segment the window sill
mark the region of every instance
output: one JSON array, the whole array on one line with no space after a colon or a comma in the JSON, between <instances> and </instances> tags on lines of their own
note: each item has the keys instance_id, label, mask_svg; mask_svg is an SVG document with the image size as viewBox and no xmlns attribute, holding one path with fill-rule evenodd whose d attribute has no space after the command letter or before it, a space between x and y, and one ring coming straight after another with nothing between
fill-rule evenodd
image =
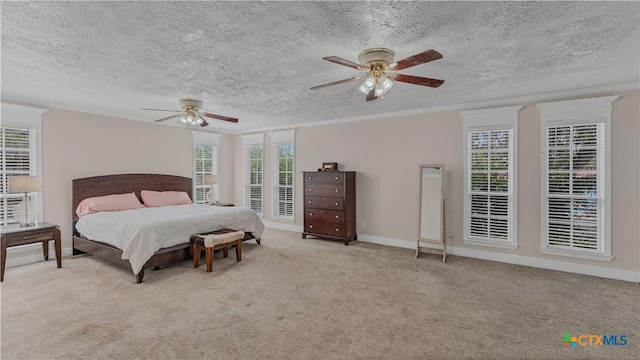
<instances>
[{"instance_id":1,"label":"window sill","mask_svg":"<svg viewBox=\"0 0 640 360\"><path fill-rule=\"evenodd\" d=\"M592 254L579 252L575 251L554 249L547 249L541 248L540 251L542 254L551 255L570 257L592 260L607 262L611 262L614 258L613 256L609 256L600 254Z\"/></svg>"},{"instance_id":2,"label":"window sill","mask_svg":"<svg viewBox=\"0 0 640 360\"><path fill-rule=\"evenodd\" d=\"M273 215L272 220L276 220L286 222L295 222L295 219L292 217L282 217L274 216Z\"/></svg>"},{"instance_id":3,"label":"window sill","mask_svg":"<svg viewBox=\"0 0 640 360\"><path fill-rule=\"evenodd\" d=\"M471 239L463 239L464 244L469 245L473 245L491 247L507 249L514 250L518 248L518 244L513 244L500 242L496 242L483 240Z\"/></svg>"}]
</instances>

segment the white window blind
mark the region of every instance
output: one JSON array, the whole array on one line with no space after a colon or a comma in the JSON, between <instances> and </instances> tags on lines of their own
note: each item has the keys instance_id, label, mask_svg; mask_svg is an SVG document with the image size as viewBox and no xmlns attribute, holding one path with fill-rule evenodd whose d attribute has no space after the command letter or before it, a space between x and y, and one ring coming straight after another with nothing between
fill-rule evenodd
<instances>
[{"instance_id":1,"label":"white window blind","mask_svg":"<svg viewBox=\"0 0 640 360\"><path fill-rule=\"evenodd\" d=\"M513 130L471 131L468 137L468 162L469 186L467 190L470 204L468 216L469 220L469 238L509 242L510 238L511 205L510 198L510 146Z\"/></svg>"},{"instance_id":2,"label":"white window blind","mask_svg":"<svg viewBox=\"0 0 640 360\"><path fill-rule=\"evenodd\" d=\"M583 125L547 126L546 161L548 171L546 191L547 212L546 217L549 247L603 253L603 219L602 214L604 195L604 124L587 124Z\"/></svg>"},{"instance_id":3,"label":"white window blind","mask_svg":"<svg viewBox=\"0 0 640 360\"><path fill-rule=\"evenodd\" d=\"M195 190L194 203L201 204L207 203L206 195L212 187L217 194L217 185L205 185L203 180L205 175L217 175L217 146L214 145L195 143L195 151L194 158L195 162L194 166L195 170Z\"/></svg>"},{"instance_id":4,"label":"white window blind","mask_svg":"<svg viewBox=\"0 0 640 360\"><path fill-rule=\"evenodd\" d=\"M293 196L294 188L293 180L294 176L293 171L293 143L279 143L276 145L277 159L277 182L275 187L276 201L275 215L279 217L293 217Z\"/></svg>"},{"instance_id":5,"label":"white window blind","mask_svg":"<svg viewBox=\"0 0 640 360\"><path fill-rule=\"evenodd\" d=\"M264 213L264 209L263 204L264 200L263 193L264 157L264 134L260 133L256 134L242 135L244 145L245 189L245 206L250 208L262 217Z\"/></svg>"},{"instance_id":6,"label":"white window blind","mask_svg":"<svg viewBox=\"0 0 640 360\"><path fill-rule=\"evenodd\" d=\"M261 216L263 215L263 145L248 145L246 148L246 157L248 178L246 182L246 192L247 206Z\"/></svg>"},{"instance_id":7,"label":"white window blind","mask_svg":"<svg viewBox=\"0 0 640 360\"><path fill-rule=\"evenodd\" d=\"M8 176L17 175L36 175L36 129L22 129L16 128L0 127L0 160L2 168L1 181L2 197L0 207L0 221L2 225L17 223L13 215L13 207L19 203L24 199L24 194L12 194L8 193ZM37 196L34 192L29 196Z\"/></svg>"},{"instance_id":8,"label":"white window blind","mask_svg":"<svg viewBox=\"0 0 640 360\"><path fill-rule=\"evenodd\" d=\"M612 102L619 96L610 96L539 104L542 117L542 225L541 252L548 254L570 256L611 262L610 225L610 166L611 161L610 146L610 123Z\"/></svg>"},{"instance_id":9,"label":"white window blind","mask_svg":"<svg viewBox=\"0 0 640 360\"><path fill-rule=\"evenodd\" d=\"M272 133L271 135L274 151L274 201L274 217L294 220L294 131L284 131L277 133Z\"/></svg>"},{"instance_id":10,"label":"white window blind","mask_svg":"<svg viewBox=\"0 0 640 360\"><path fill-rule=\"evenodd\" d=\"M510 107L462 112L464 127L465 148L464 167L464 230L463 241L468 244L507 248L512 249L517 248L517 189L516 168L517 151L516 140L518 113L522 106Z\"/></svg>"}]
</instances>

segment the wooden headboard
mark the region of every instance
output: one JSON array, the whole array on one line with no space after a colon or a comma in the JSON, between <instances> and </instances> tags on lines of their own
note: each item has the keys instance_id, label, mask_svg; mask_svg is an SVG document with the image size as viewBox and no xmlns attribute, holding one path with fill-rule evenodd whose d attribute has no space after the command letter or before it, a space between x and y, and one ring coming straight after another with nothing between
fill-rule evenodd
<instances>
[{"instance_id":1,"label":"wooden headboard","mask_svg":"<svg viewBox=\"0 0 640 360\"><path fill-rule=\"evenodd\" d=\"M86 198L114 194L118 194L135 192L141 202L140 190L165 191L185 191L193 200L192 193L192 179L180 176L156 174L116 174L110 175L82 178L72 180L72 217L75 223L78 218L75 211L79 203Z\"/></svg>"}]
</instances>

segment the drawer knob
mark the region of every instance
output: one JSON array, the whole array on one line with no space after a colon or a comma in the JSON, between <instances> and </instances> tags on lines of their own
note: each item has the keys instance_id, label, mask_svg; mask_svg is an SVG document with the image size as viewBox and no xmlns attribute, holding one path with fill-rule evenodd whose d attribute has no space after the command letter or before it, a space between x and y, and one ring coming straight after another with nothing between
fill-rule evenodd
<instances>
[{"instance_id":1,"label":"drawer knob","mask_svg":"<svg viewBox=\"0 0 640 360\"><path fill-rule=\"evenodd\" d=\"M335 218L338 219L339 219L339 215L336 215Z\"/></svg>"},{"instance_id":2,"label":"drawer knob","mask_svg":"<svg viewBox=\"0 0 640 360\"><path fill-rule=\"evenodd\" d=\"M339 228L336 228L336 232L339 232Z\"/></svg>"},{"instance_id":3,"label":"drawer knob","mask_svg":"<svg viewBox=\"0 0 640 360\"><path fill-rule=\"evenodd\" d=\"M311 216L313 216L313 213L311 212L308 214Z\"/></svg>"},{"instance_id":4,"label":"drawer knob","mask_svg":"<svg viewBox=\"0 0 640 360\"><path fill-rule=\"evenodd\" d=\"M314 188L309 188L310 193L313 189Z\"/></svg>"},{"instance_id":5,"label":"drawer knob","mask_svg":"<svg viewBox=\"0 0 640 360\"><path fill-rule=\"evenodd\" d=\"M311 180L312 178L313 177L309 176L308 179Z\"/></svg>"},{"instance_id":6,"label":"drawer knob","mask_svg":"<svg viewBox=\"0 0 640 360\"><path fill-rule=\"evenodd\" d=\"M314 226L310 225L309 224L309 228L312 228Z\"/></svg>"},{"instance_id":7,"label":"drawer knob","mask_svg":"<svg viewBox=\"0 0 640 360\"><path fill-rule=\"evenodd\" d=\"M336 202L335 205L338 206L339 204L340 203Z\"/></svg>"},{"instance_id":8,"label":"drawer knob","mask_svg":"<svg viewBox=\"0 0 640 360\"><path fill-rule=\"evenodd\" d=\"M339 177L337 176L336 175L335 180L339 180Z\"/></svg>"},{"instance_id":9,"label":"drawer knob","mask_svg":"<svg viewBox=\"0 0 640 360\"><path fill-rule=\"evenodd\" d=\"M312 202L313 201L309 200L308 203L311 204Z\"/></svg>"},{"instance_id":10,"label":"drawer knob","mask_svg":"<svg viewBox=\"0 0 640 360\"><path fill-rule=\"evenodd\" d=\"M334 191L339 192L339 189L337 189Z\"/></svg>"}]
</instances>

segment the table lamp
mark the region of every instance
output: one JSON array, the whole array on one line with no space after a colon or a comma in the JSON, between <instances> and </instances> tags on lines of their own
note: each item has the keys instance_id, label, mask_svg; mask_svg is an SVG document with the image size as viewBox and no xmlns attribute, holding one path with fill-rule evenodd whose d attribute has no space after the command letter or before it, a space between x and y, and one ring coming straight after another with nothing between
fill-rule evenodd
<instances>
[{"instance_id":1,"label":"table lamp","mask_svg":"<svg viewBox=\"0 0 640 360\"><path fill-rule=\"evenodd\" d=\"M42 187L41 178L37 176L8 176L8 193L24 193L24 200L13 208L14 218L17 220L21 227L27 227L34 226L36 221L39 209L36 205L32 203L28 194L31 192L42 192Z\"/></svg>"},{"instance_id":2,"label":"table lamp","mask_svg":"<svg viewBox=\"0 0 640 360\"><path fill-rule=\"evenodd\" d=\"M216 175L204 175L203 182L206 185L210 185L210 189L206 196L206 198L207 202L211 205L217 204L216 196L215 191L213 187L214 184L215 186L218 182L218 176Z\"/></svg>"}]
</instances>

